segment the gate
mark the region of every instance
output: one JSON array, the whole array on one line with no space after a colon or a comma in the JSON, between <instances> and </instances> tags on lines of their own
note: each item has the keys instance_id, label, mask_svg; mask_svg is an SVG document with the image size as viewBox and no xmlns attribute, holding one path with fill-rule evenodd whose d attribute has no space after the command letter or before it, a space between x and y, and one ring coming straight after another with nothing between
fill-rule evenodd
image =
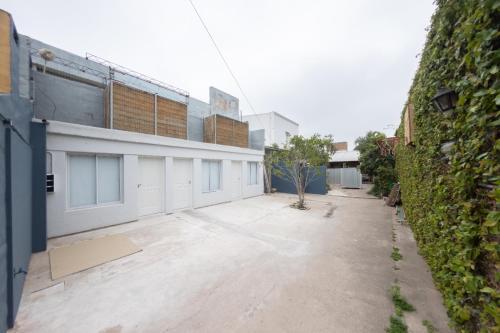
<instances>
[{"instance_id":1,"label":"gate","mask_svg":"<svg viewBox=\"0 0 500 333\"><path fill-rule=\"evenodd\" d=\"M329 185L339 185L344 188L361 188L362 182L362 174L358 168L328 168L327 171L327 180Z\"/></svg>"},{"instance_id":2,"label":"gate","mask_svg":"<svg viewBox=\"0 0 500 333\"><path fill-rule=\"evenodd\" d=\"M358 189L361 188L362 182L362 175L359 169L357 168L342 168L341 175L340 183L341 187L346 188L354 188Z\"/></svg>"},{"instance_id":3,"label":"gate","mask_svg":"<svg viewBox=\"0 0 500 333\"><path fill-rule=\"evenodd\" d=\"M32 175L31 164L32 154L30 145L17 133L11 128L6 128L5 132L6 154L6 189L7 233L7 289L8 323L9 327L13 326L15 318L20 302L24 283L28 268L32 247L31 231L32 216L31 201Z\"/></svg>"},{"instance_id":4,"label":"gate","mask_svg":"<svg viewBox=\"0 0 500 333\"><path fill-rule=\"evenodd\" d=\"M341 168L328 168L327 171L327 181L329 185L333 185L340 184L341 182Z\"/></svg>"}]
</instances>

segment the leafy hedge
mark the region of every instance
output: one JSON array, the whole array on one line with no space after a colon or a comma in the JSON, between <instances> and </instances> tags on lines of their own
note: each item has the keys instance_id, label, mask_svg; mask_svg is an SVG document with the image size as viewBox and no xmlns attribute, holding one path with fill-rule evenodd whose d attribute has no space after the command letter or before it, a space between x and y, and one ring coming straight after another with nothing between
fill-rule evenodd
<instances>
[{"instance_id":1,"label":"leafy hedge","mask_svg":"<svg viewBox=\"0 0 500 333\"><path fill-rule=\"evenodd\" d=\"M358 137L355 142L357 146L354 148L360 152L360 168L362 173L370 177L374 184L369 193L378 196L388 196L392 188L397 181L397 176L394 168L395 166L395 161L392 155L383 156L377 142L383 141L387 138L383 133L375 131L369 131L364 137Z\"/></svg>"},{"instance_id":2,"label":"leafy hedge","mask_svg":"<svg viewBox=\"0 0 500 333\"><path fill-rule=\"evenodd\" d=\"M450 317L458 330L465 332L500 332L499 284L500 280L499 239L500 159L498 133L500 125L500 83L499 79L500 53L498 49L500 42L500 0L438 0L418 70L409 93L409 102L413 103L415 114L415 145L405 146L403 125L397 130L401 140L396 153L396 166L401 185L402 198L406 214L414 232L421 252L430 266L436 283L442 293ZM438 113L432 104L432 97L442 85L456 91L459 97L456 109L450 114ZM439 149L447 141L455 141L448 160Z\"/></svg>"}]
</instances>

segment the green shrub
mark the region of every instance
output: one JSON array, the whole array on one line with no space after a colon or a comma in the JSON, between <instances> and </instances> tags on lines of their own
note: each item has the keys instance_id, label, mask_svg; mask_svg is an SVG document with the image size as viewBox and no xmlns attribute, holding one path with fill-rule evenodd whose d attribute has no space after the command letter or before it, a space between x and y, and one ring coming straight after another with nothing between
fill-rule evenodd
<instances>
[{"instance_id":1,"label":"green shrub","mask_svg":"<svg viewBox=\"0 0 500 333\"><path fill-rule=\"evenodd\" d=\"M391 254L391 258L395 261L398 261L402 259L403 257L399 251L399 248L395 247L393 247L393 250Z\"/></svg>"},{"instance_id":2,"label":"green shrub","mask_svg":"<svg viewBox=\"0 0 500 333\"><path fill-rule=\"evenodd\" d=\"M377 142L387 139L384 134L376 131L369 131L365 136L357 138L356 143L356 148L354 148L360 152L360 168L362 173L370 177L374 184L369 193L376 196L388 196L393 186L396 182L397 176L395 169L395 162L394 157L390 155L386 156L382 156L379 146Z\"/></svg>"},{"instance_id":3,"label":"green shrub","mask_svg":"<svg viewBox=\"0 0 500 333\"><path fill-rule=\"evenodd\" d=\"M377 168L374 178L374 184L370 193L376 195L388 196L392 188L397 181L397 175L393 165L382 165Z\"/></svg>"},{"instance_id":4,"label":"green shrub","mask_svg":"<svg viewBox=\"0 0 500 333\"><path fill-rule=\"evenodd\" d=\"M422 324L426 329L428 333L437 333L438 331L434 326L429 320L424 320L423 319Z\"/></svg>"},{"instance_id":5,"label":"green shrub","mask_svg":"<svg viewBox=\"0 0 500 333\"><path fill-rule=\"evenodd\" d=\"M405 297L401 295L400 288L398 285L393 285L391 288L391 297L396 309L396 313L401 313L405 311L410 312L415 310L414 306L407 301Z\"/></svg>"},{"instance_id":6,"label":"green shrub","mask_svg":"<svg viewBox=\"0 0 500 333\"><path fill-rule=\"evenodd\" d=\"M390 318L390 325L386 330L387 333L404 333L408 332L408 328L404 321L402 317L392 315Z\"/></svg>"},{"instance_id":7,"label":"green shrub","mask_svg":"<svg viewBox=\"0 0 500 333\"><path fill-rule=\"evenodd\" d=\"M398 145L396 156L396 166L401 187L402 200L407 218L413 230L421 252L428 262L437 285L441 291L450 317L459 330L465 332L500 332L499 294L500 276L499 246L500 158L500 141L498 137L500 122L500 82L499 78L500 48L500 0L438 0L419 67L409 93L409 100L413 105L415 114L415 138L413 146ZM456 109L447 115L436 111L431 99L442 85L455 90L459 96ZM449 156L446 160L440 150L441 145L448 141L455 141ZM404 142L403 124L398 131L400 142Z\"/></svg>"}]
</instances>

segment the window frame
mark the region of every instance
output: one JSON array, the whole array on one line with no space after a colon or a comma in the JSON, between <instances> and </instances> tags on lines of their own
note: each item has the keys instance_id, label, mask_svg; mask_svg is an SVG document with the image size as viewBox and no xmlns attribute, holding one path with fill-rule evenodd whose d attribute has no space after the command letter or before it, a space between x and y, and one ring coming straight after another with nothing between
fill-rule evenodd
<instances>
[{"instance_id":1,"label":"window frame","mask_svg":"<svg viewBox=\"0 0 500 333\"><path fill-rule=\"evenodd\" d=\"M259 179L258 175L259 173L258 171L259 167L259 163L254 161L248 161L247 164L247 185L250 186L254 186L259 184ZM255 165L255 183L252 183L252 173L251 175L252 170L251 165Z\"/></svg>"},{"instance_id":2,"label":"window frame","mask_svg":"<svg viewBox=\"0 0 500 333\"><path fill-rule=\"evenodd\" d=\"M66 206L68 210L76 210L92 208L97 208L116 205L123 204L124 192L124 178L123 155L117 154L86 153L84 152L68 152L66 160L67 179L66 190ZM71 196L70 185L71 173L70 160L72 156L81 156L92 157L94 158L95 176L95 203L87 205L71 206ZM99 157L113 157L119 159L119 200L101 203L99 201L99 168L98 163Z\"/></svg>"},{"instance_id":3,"label":"window frame","mask_svg":"<svg viewBox=\"0 0 500 333\"><path fill-rule=\"evenodd\" d=\"M46 174L53 174L53 155L51 151L46 151L46 156L45 154L46 160Z\"/></svg>"},{"instance_id":4,"label":"window frame","mask_svg":"<svg viewBox=\"0 0 500 333\"><path fill-rule=\"evenodd\" d=\"M208 171L209 178L208 182L209 186L208 185L208 190L203 189L203 177L202 180L202 193L213 193L217 192L222 191L222 184L223 186L222 176L223 172L222 171L223 167L222 160L210 159L202 159L202 178L204 173L203 170L204 163L208 163L209 169L209 173ZM219 180L217 189L213 190L211 190L211 183L212 185L211 178L211 167L212 163L216 163L219 165L218 180Z\"/></svg>"}]
</instances>

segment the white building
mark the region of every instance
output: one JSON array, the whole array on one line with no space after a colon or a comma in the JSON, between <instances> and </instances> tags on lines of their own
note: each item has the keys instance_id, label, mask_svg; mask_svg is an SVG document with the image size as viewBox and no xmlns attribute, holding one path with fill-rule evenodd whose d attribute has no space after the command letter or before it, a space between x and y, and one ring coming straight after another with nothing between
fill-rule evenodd
<instances>
[{"instance_id":1,"label":"white building","mask_svg":"<svg viewBox=\"0 0 500 333\"><path fill-rule=\"evenodd\" d=\"M54 175L54 192L47 195L48 238L136 220L143 216L173 212L178 210L200 207L263 194L263 180L262 169L263 151L123 131L52 121L47 125L47 172Z\"/></svg>"},{"instance_id":2,"label":"white building","mask_svg":"<svg viewBox=\"0 0 500 333\"><path fill-rule=\"evenodd\" d=\"M267 113L263 113L254 115L244 115L242 120L249 123L250 130L254 130L265 129L265 146L271 146L275 144L282 147L288 142L289 138L299 134L299 124L284 116L275 111Z\"/></svg>"}]
</instances>

